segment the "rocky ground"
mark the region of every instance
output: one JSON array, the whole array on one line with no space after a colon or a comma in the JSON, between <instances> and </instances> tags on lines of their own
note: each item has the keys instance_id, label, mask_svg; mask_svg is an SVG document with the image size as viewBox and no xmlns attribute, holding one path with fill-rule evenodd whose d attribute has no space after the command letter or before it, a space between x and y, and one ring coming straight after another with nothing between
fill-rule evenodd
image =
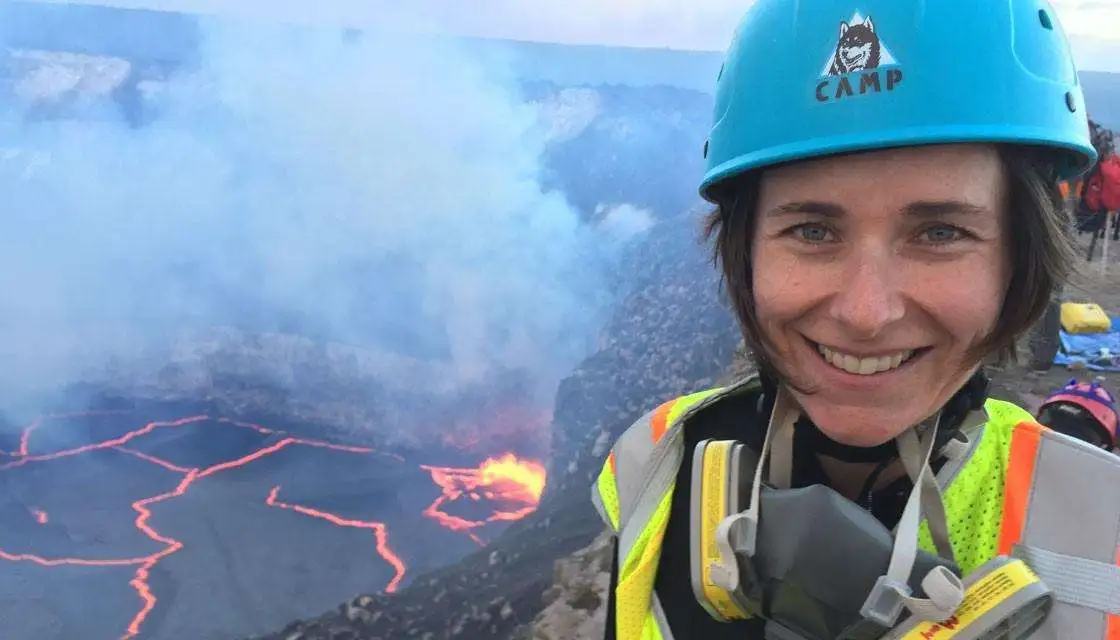
<instances>
[{"instance_id":1,"label":"rocky ground","mask_svg":"<svg viewBox=\"0 0 1120 640\"><path fill-rule=\"evenodd\" d=\"M1120 242L1109 241L1107 261L1102 259L1101 242L1098 240L1093 262L1079 261L1078 270L1062 296L1064 300L1079 302L1095 302L1111 315L1120 315ZM1055 367L1045 372L1033 371L1024 364L991 369L993 382L996 388L995 395L1017 400L1032 410L1050 392L1063 384L1074 375L1103 377L1114 392L1120 380L1120 373L1093 373L1081 371L1071 371L1063 367ZM1077 238L1080 255L1085 257L1090 239L1087 234ZM1030 356L1021 348L1021 359L1026 362Z\"/></svg>"}]
</instances>

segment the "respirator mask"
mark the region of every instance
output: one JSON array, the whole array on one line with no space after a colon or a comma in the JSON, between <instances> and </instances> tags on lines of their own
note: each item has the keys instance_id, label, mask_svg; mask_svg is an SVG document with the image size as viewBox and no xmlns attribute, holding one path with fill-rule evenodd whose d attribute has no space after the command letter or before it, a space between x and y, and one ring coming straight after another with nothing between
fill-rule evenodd
<instances>
[{"instance_id":1,"label":"respirator mask","mask_svg":"<svg viewBox=\"0 0 1120 640\"><path fill-rule=\"evenodd\" d=\"M779 390L761 451L757 455L740 442L707 440L697 444L692 467L691 580L696 599L717 620L765 618L767 640L881 640L946 637L932 632L953 629L954 639L1024 637L1041 622L1050 604L1046 588L1021 561L999 557L962 580L954 561L941 494L930 466L939 414L897 437L898 454L914 486L894 534L865 510L823 484L792 489L793 430L800 413L789 393ZM918 536L924 508L938 556L918 549ZM976 615L962 623L962 612L972 606ZM1017 588L999 590L1012 577ZM978 610L974 594L981 596L984 611Z\"/></svg>"}]
</instances>

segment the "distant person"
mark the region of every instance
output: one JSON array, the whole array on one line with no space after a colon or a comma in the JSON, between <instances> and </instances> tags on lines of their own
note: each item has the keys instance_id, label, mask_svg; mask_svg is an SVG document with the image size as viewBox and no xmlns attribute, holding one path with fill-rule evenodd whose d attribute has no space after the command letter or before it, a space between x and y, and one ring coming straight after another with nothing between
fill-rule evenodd
<instances>
[{"instance_id":1,"label":"distant person","mask_svg":"<svg viewBox=\"0 0 1120 640\"><path fill-rule=\"evenodd\" d=\"M1112 215L1112 241L1120 240L1120 156L1112 155L1100 161L1098 169L1101 179L1100 205L1106 216Z\"/></svg>"},{"instance_id":2,"label":"distant person","mask_svg":"<svg viewBox=\"0 0 1120 640\"><path fill-rule=\"evenodd\" d=\"M757 0L749 5L718 75L701 195L715 205L707 223L727 294L761 373L744 381L667 401L630 426L614 444L593 487L593 500L616 539L605 638L619 640L831 640L835 638L934 637L957 611L992 611L950 623L958 637L1024 637L1037 627L1039 638L1116 639L1115 602L1101 592L1098 578L1114 579L1120 535L1120 457L1082 447L1038 424L1027 410L990 397L981 364L990 357L1010 357L1019 338L1036 322L1077 257L1069 252L1070 224L1060 204L1059 181L1077 178L1097 161L1067 39L1050 4L1040 1ZM1011 575L1028 576L1026 563L1056 595L1048 611L1005 600L964 599L965 584L990 578L978 591L1003 599ZM1094 500L1084 499L1088 477L1096 479Z\"/></svg>"},{"instance_id":3,"label":"distant person","mask_svg":"<svg viewBox=\"0 0 1120 640\"><path fill-rule=\"evenodd\" d=\"M1053 392L1040 406L1037 415L1038 422L1055 430L1090 443L1106 450L1113 450L1118 446L1117 435L1118 420L1115 399L1111 393L1105 389L1100 380L1089 383L1081 382L1074 378L1061 388Z\"/></svg>"},{"instance_id":4,"label":"distant person","mask_svg":"<svg viewBox=\"0 0 1120 640\"><path fill-rule=\"evenodd\" d=\"M1113 241L1120 240L1120 215L1116 215L1120 208L1120 156L1113 155L1103 159L1092 169L1084 183L1077 214L1079 233L1090 232L1094 234L1086 257L1087 261L1093 260L1097 240L1106 240L1111 225Z\"/></svg>"},{"instance_id":5,"label":"distant person","mask_svg":"<svg viewBox=\"0 0 1120 640\"><path fill-rule=\"evenodd\" d=\"M1087 178L1082 183L1080 195L1077 205L1078 232L1092 232L1099 238L1107 220L1101 202L1101 193L1103 178L1098 169L1094 168Z\"/></svg>"}]
</instances>

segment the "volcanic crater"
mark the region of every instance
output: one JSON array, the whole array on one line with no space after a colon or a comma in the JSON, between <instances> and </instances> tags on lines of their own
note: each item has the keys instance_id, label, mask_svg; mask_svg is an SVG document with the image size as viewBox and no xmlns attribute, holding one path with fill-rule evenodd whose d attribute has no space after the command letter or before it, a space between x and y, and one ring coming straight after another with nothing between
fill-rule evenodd
<instances>
[{"instance_id":1,"label":"volcanic crater","mask_svg":"<svg viewBox=\"0 0 1120 640\"><path fill-rule=\"evenodd\" d=\"M313 615L359 593L394 592L420 573L458 560L534 510L545 487L545 467L515 451L495 451L489 456L449 436L441 445L418 447L374 446L368 438L272 416L224 415L206 403L135 401L117 398L88 410L45 413L19 429L0 433L0 595L0 638L229 638L267 631L296 617Z\"/></svg>"}]
</instances>

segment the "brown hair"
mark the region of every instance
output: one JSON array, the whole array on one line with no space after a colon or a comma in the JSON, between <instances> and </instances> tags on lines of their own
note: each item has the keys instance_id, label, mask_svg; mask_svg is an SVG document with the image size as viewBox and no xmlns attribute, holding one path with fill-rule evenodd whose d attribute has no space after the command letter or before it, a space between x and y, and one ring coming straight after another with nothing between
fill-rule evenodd
<instances>
[{"instance_id":1,"label":"brown hair","mask_svg":"<svg viewBox=\"0 0 1120 640\"><path fill-rule=\"evenodd\" d=\"M993 355L1004 361L1015 359L1016 341L1042 316L1056 289L1071 273L1075 259L1068 216L1065 212L1051 151L1032 147L1001 145L998 153L1005 167L1009 187L1006 214L1012 218L1007 237L1011 276L996 326L969 354L977 363ZM722 283L738 319L747 345L763 372L790 381L767 355L771 354L754 312L751 250L755 232L754 217L759 189L760 173L756 171L741 176L713 188L711 195L716 205L705 221L705 236L712 244L713 260L722 272Z\"/></svg>"}]
</instances>

